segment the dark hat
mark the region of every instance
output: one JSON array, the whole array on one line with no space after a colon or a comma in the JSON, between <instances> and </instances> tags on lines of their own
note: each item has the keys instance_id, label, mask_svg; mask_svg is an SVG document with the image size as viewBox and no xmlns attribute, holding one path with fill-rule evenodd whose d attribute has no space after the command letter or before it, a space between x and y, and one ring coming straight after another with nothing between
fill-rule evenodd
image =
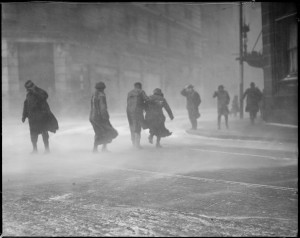
<instances>
[{"instance_id":1,"label":"dark hat","mask_svg":"<svg viewBox=\"0 0 300 238\"><path fill-rule=\"evenodd\" d=\"M31 80L27 80L29 81L26 81L25 86L24 84L25 88L30 88L34 86L34 84Z\"/></svg>"},{"instance_id":2,"label":"dark hat","mask_svg":"<svg viewBox=\"0 0 300 238\"><path fill-rule=\"evenodd\" d=\"M191 84L190 84L186 87L189 88L193 88L195 87Z\"/></svg>"},{"instance_id":3,"label":"dark hat","mask_svg":"<svg viewBox=\"0 0 300 238\"><path fill-rule=\"evenodd\" d=\"M96 82L95 88L98 89L105 89L106 87L104 83L102 82L98 82L97 84Z\"/></svg>"},{"instance_id":4,"label":"dark hat","mask_svg":"<svg viewBox=\"0 0 300 238\"><path fill-rule=\"evenodd\" d=\"M134 87L138 88L142 88L142 84L140 82L136 82L135 84L134 82Z\"/></svg>"},{"instance_id":5,"label":"dark hat","mask_svg":"<svg viewBox=\"0 0 300 238\"><path fill-rule=\"evenodd\" d=\"M163 96L163 94L160 88L156 88L153 90L153 94Z\"/></svg>"}]
</instances>

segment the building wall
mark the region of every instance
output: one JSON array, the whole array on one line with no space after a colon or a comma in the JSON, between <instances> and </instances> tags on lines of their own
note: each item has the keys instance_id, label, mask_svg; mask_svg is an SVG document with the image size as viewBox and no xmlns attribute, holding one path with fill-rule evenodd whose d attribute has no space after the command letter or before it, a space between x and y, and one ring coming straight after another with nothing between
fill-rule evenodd
<instances>
[{"instance_id":1,"label":"building wall","mask_svg":"<svg viewBox=\"0 0 300 238\"><path fill-rule=\"evenodd\" d=\"M286 26L284 31L279 27L280 21L289 19L286 16L290 16L290 19L296 21L296 7L293 2L288 4L278 3L262 3L263 47L263 56L264 54L266 64L264 68L264 78L266 103L266 120L272 122L292 124L298 124L298 71L293 75L289 75L288 67L289 65L289 59L283 45L287 44L289 32L285 32L288 28Z\"/></svg>"},{"instance_id":2,"label":"building wall","mask_svg":"<svg viewBox=\"0 0 300 238\"><path fill-rule=\"evenodd\" d=\"M203 83L203 99L204 97L203 106L206 104L207 107L216 107L216 100L212 96L214 91L222 84L229 93L232 100L235 95L240 95L240 65L237 59L239 56L239 2L235 3L217 3L203 4L202 8L202 21L203 43L202 62L201 66L202 72L201 76ZM243 4L243 14L245 19L245 23L250 25L250 30L247 35L248 40L247 44L248 46L247 51L251 51L257 39L257 44L254 49L258 51L262 49L262 39L258 37L261 30L261 22L260 3ZM242 65L244 70L243 76L244 86L244 90L249 87L251 82L254 82L261 90L264 86L263 79L263 69L249 66L246 62Z\"/></svg>"},{"instance_id":3,"label":"building wall","mask_svg":"<svg viewBox=\"0 0 300 238\"><path fill-rule=\"evenodd\" d=\"M90 96L97 81L102 80L107 83L107 96L110 111L124 110L127 92L132 88L134 82L139 81L143 83L147 94L151 94L154 88L161 87L172 106L179 105L183 107L185 103L179 92L188 83L193 83L196 87L201 85L199 67L201 60L202 49L201 40L201 26L200 9L182 4L107 3L91 4L59 3L4 3L2 7L2 40L5 46L2 50L3 67L3 95L18 94L14 102L4 100L7 108L12 108L15 104L22 105L25 96L24 87L18 74L18 59L19 55L18 46L23 42L52 44L55 84L54 90L49 89L49 101L53 109L63 114L80 112L84 114L88 113Z\"/></svg>"}]
</instances>

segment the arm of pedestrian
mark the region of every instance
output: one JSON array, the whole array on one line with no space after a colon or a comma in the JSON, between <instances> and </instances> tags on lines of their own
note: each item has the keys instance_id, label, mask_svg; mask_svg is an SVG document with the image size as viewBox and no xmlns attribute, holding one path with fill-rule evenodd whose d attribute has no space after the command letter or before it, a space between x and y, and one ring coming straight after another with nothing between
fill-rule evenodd
<instances>
[{"instance_id":1,"label":"arm of pedestrian","mask_svg":"<svg viewBox=\"0 0 300 238\"><path fill-rule=\"evenodd\" d=\"M213 97L214 99L217 95L217 92L214 92Z\"/></svg>"},{"instance_id":2,"label":"arm of pedestrian","mask_svg":"<svg viewBox=\"0 0 300 238\"><path fill-rule=\"evenodd\" d=\"M172 111L169 105L165 99L164 98L163 105L163 106L167 112L171 120L175 119L174 118Z\"/></svg>"},{"instance_id":3,"label":"arm of pedestrian","mask_svg":"<svg viewBox=\"0 0 300 238\"><path fill-rule=\"evenodd\" d=\"M23 110L22 117L22 122L24 123L26 119L28 116L27 102L27 98L24 102Z\"/></svg>"}]
</instances>

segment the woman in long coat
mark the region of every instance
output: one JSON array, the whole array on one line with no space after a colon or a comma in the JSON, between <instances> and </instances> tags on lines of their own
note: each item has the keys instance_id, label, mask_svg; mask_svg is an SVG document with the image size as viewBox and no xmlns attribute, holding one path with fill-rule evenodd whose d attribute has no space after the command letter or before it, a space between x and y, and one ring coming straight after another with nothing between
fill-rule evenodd
<instances>
[{"instance_id":1,"label":"woman in long coat","mask_svg":"<svg viewBox=\"0 0 300 238\"><path fill-rule=\"evenodd\" d=\"M91 102L90 121L95 131L94 144L93 152L97 152L97 147L102 144L102 151L107 151L107 144L112 142L112 140L118 136L118 132L113 128L109 120L109 115L107 109L106 96L104 92L104 90L106 87L104 83L100 82L95 85L96 90L92 97Z\"/></svg>"},{"instance_id":2,"label":"woman in long coat","mask_svg":"<svg viewBox=\"0 0 300 238\"><path fill-rule=\"evenodd\" d=\"M157 88L153 91L153 95L149 96L149 101L147 106L145 118L147 126L149 127L150 136L148 138L150 143L152 144L153 142L153 137L156 136L157 138L156 147L159 148L161 147L160 142L161 138L164 137L170 136L172 133L165 126L165 119L166 119L163 113L163 108L166 110L171 120L175 119L174 118L173 114L163 94L159 88Z\"/></svg>"},{"instance_id":3,"label":"woman in long coat","mask_svg":"<svg viewBox=\"0 0 300 238\"><path fill-rule=\"evenodd\" d=\"M38 87L29 79L25 84L25 88L27 89L27 93L26 98L24 102L22 120L23 124L25 122L26 118L28 118L30 130L30 134L33 147L33 153L37 153L37 147L38 135L42 133L42 136L45 148L45 153L49 153L49 136L48 131L55 133L58 129L58 123L56 118L51 111L48 103L47 102L48 95L46 91Z\"/></svg>"}]
</instances>

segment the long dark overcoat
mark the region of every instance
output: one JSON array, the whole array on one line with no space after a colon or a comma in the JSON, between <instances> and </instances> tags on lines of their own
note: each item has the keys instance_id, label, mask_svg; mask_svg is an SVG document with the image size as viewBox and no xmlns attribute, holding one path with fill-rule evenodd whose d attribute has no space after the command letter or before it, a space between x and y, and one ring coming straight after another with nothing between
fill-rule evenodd
<instances>
[{"instance_id":1,"label":"long dark overcoat","mask_svg":"<svg viewBox=\"0 0 300 238\"><path fill-rule=\"evenodd\" d=\"M117 129L116 131L111 124L109 119L109 115L107 109L106 97L105 93L97 90L96 91L93 95L91 101L91 108L90 115L89 119L94 129L95 133L95 143L98 145L111 143L113 139L117 137L118 135Z\"/></svg>"},{"instance_id":2,"label":"long dark overcoat","mask_svg":"<svg viewBox=\"0 0 300 238\"><path fill-rule=\"evenodd\" d=\"M23 119L29 118L28 119L31 133L40 134L43 132L48 131L55 133L59 129L57 120L51 111L47 101L48 96L47 92L42 89L36 86L34 90L27 93L26 98L24 102L23 113Z\"/></svg>"},{"instance_id":3,"label":"long dark overcoat","mask_svg":"<svg viewBox=\"0 0 300 238\"><path fill-rule=\"evenodd\" d=\"M248 88L245 92L243 96L243 100L247 95L246 104L245 112L252 112L257 113L259 109L259 102L260 102L262 98L262 94L260 90L256 87L254 88Z\"/></svg>"},{"instance_id":4,"label":"long dark overcoat","mask_svg":"<svg viewBox=\"0 0 300 238\"><path fill-rule=\"evenodd\" d=\"M150 134L155 136L162 137L170 136L172 134L165 126L165 119L166 119L163 113L163 108L166 110L170 118L173 119L173 114L166 100L163 96L164 95L158 95L154 94L149 97L149 101L146 108L146 113L145 117L146 123L149 129Z\"/></svg>"},{"instance_id":5,"label":"long dark overcoat","mask_svg":"<svg viewBox=\"0 0 300 238\"><path fill-rule=\"evenodd\" d=\"M134 132L139 133L141 128L146 129L147 127L145 123L144 112L146 103L148 99L148 97L144 91L145 90L139 89L133 89L128 93L127 100L127 107L126 112L127 110L127 116L129 123L131 127Z\"/></svg>"},{"instance_id":6,"label":"long dark overcoat","mask_svg":"<svg viewBox=\"0 0 300 238\"><path fill-rule=\"evenodd\" d=\"M190 116L190 117L198 119L200 116L199 109L198 107L200 106L201 100L199 93L195 91L189 92L184 89L181 91L181 95L186 97L186 102L187 100L186 107L187 109Z\"/></svg>"}]
</instances>

